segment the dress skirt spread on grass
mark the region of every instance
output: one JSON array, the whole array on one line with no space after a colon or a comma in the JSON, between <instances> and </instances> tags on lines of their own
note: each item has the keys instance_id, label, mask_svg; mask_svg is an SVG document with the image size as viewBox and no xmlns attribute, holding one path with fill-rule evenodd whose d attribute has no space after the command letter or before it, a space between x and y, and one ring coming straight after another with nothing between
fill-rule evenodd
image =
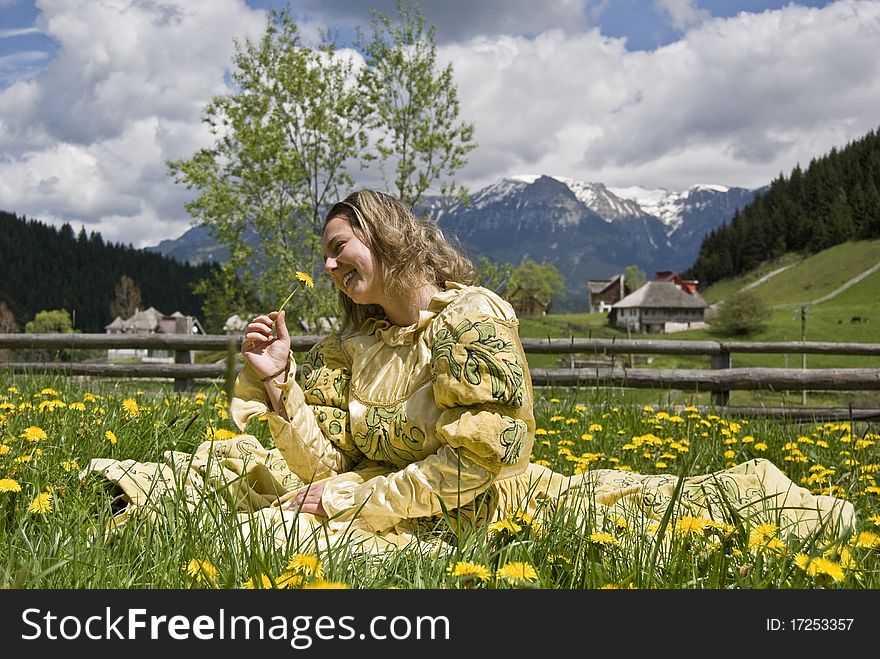
<instances>
[{"instance_id":1,"label":"dress skirt spread on grass","mask_svg":"<svg viewBox=\"0 0 880 659\"><path fill-rule=\"evenodd\" d=\"M156 463L94 458L80 476L99 475L111 482L123 507L112 520L116 528L138 514L157 519L170 500L194 510L217 501L238 523L243 535L301 551L325 549L341 543L371 554L420 543L434 551L448 549L455 535L483 531L493 522L525 516L546 525L566 517L587 533L624 520L628 527L652 533L660 522L686 517L728 524L777 524L782 535L838 537L855 527L853 506L845 500L813 494L792 482L768 460L753 460L725 470L698 476L642 475L620 470L598 469L568 477L529 461L535 433L531 382L512 307L489 290L448 282L413 326L399 327L377 319L368 320L357 334L347 337L331 336L318 343L299 366L291 357L287 381L279 386L288 419L271 411L263 383L247 365L238 376L231 406L232 417L241 432L258 419L267 421L276 446L264 448L253 434L202 443L194 453L168 452ZM288 509L289 502L303 486L323 481L322 504L328 518Z\"/></svg>"}]
</instances>

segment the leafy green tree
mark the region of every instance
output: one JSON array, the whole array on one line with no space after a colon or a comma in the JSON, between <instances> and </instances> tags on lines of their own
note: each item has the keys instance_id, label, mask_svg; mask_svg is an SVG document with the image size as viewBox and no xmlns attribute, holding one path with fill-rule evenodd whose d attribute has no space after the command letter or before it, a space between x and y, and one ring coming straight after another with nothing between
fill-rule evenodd
<instances>
[{"instance_id":1,"label":"leafy green tree","mask_svg":"<svg viewBox=\"0 0 880 659\"><path fill-rule=\"evenodd\" d=\"M46 310L38 312L33 320L26 323L25 328L25 333L74 333L71 315L66 309L57 309L53 310Z\"/></svg>"},{"instance_id":2,"label":"leafy green tree","mask_svg":"<svg viewBox=\"0 0 880 659\"><path fill-rule=\"evenodd\" d=\"M512 272L507 288L506 297L518 312L525 315L535 315L545 312L549 307L553 299L563 293L565 289L565 278L553 264L548 263L540 264L531 259L527 259Z\"/></svg>"},{"instance_id":3,"label":"leafy green tree","mask_svg":"<svg viewBox=\"0 0 880 659\"><path fill-rule=\"evenodd\" d=\"M646 273L634 263L626 267L624 271L624 286L628 294L631 293L639 289L646 283L647 279Z\"/></svg>"},{"instance_id":4,"label":"leafy green tree","mask_svg":"<svg viewBox=\"0 0 880 659\"><path fill-rule=\"evenodd\" d=\"M287 10L271 12L266 32L257 43L237 44L232 77L238 90L232 94L215 97L207 106L203 120L216 138L213 144L188 158L167 163L174 180L200 193L186 208L197 224L206 227L231 254L227 262L211 279L200 282L195 290L205 295L205 306L216 317L227 303L226 314L273 309L285 298L300 271L315 276L315 285L288 314L315 324L319 316L333 315L336 293L320 272L324 261L320 244L323 213L355 183L350 169L377 160L383 164L393 161L396 169L395 182L401 199L414 206L431 185L463 167L474 127L456 122L459 108L450 66L435 75L436 51L433 28L426 31L421 15L400 5L400 26L381 14L374 14L372 39L358 38L366 64L359 67L350 51L338 50L330 34L326 32L318 49L303 45L298 28ZM442 183L440 192L466 194L452 184Z\"/></svg>"},{"instance_id":5,"label":"leafy green tree","mask_svg":"<svg viewBox=\"0 0 880 659\"><path fill-rule=\"evenodd\" d=\"M242 287L241 299L255 299L262 310L275 309L296 282L296 271L317 274L322 266L320 239L323 210L354 182L347 167L359 161L367 145L367 107L355 78L354 59L337 51L327 36L318 50L302 45L297 26L287 11L273 12L267 30L257 43L237 44L232 77L239 91L231 95L215 97L207 106L203 120L217 138L213 146L199 150L192 158L167 163L177 182L199 190L199 196L187 205L187 211L221 243L230 249L229 262L210 282L203 282L199 288L210 300L215 291L227 292L231 285ZM333 303L332 287L320 281L312 296L313 305L300 305L298 316L327 314Z\"/></svg>"},{"instance_id":6,"label":"leafy green tree","mask_svg":"<svg viewBox=\"0 0 880 659\"><path fill-rule=\"evenodd\" d=\"M372 112L371 125L378 137L375 146L381 164L394 163L393 185L402 201L411 206L417 205L426 191L437 181L446 176L450 177L466 164L466 154L477 146L472 140L474 125L458 121L460 107L451 64L438 72L434 26L426 28L420 9L398 1L397 8L399 20L394 23L390 17L373 10L372 35L368 41L360 30L356 45L364 54L366 66L363 72L363 83ZM450 180L441 183L439 191L445 198L467 199L467 191Z\"/></svg>"},{"instance_id":7,"label":"leafy green tree","mask_svg":"<svg viewBox=\"0 0 880 659\"><path fill-rule=\"evenodd\" d=\"M708 321L711 328L718 333L726 335L746 335L762 330L768 321L770 310L767 304L753 290L742 290L734 293L724 300L719 309Z\"/></svg>"},{"instance_id":8,"label":"leafy green tree","mask_svg":"<svg viewBox=\"0 0 880 659\"><path fill-rule=\"evenodd\" d=\"M485 255L481 255L476 259L475 266L477 274L477 280L479 284L503 296L509 283L513 270L513 266L509 263L503 263L497 262Z\"/></svg>"}]
</instances>

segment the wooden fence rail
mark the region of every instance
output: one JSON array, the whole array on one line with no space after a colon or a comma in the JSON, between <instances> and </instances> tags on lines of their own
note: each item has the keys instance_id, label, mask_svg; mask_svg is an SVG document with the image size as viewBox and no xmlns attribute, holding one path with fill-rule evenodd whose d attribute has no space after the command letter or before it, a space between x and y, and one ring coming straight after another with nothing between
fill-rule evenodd
<instances>
[{"instance_id":1,"label":"wooden fence rail","mask_svg":"<svg viewBox=\"0 0 880 659\"><path fill-rule=\"evenodd\" d=\"M712 392L713 405L728 405L731 390L822 391L880 391L880 368L846 368L820 369L786 368L731 368L732 353L807 354L880 356L880 344L815 342L731 342L636 339L527 339L521 340L526 353L600 355L639 354L703 355L710 358L710 369L677 369L635 368L612 364L585 368L529 369L535 386L606 386ZM15 373L53 373L122 378L173 378L177 389L187 388L195 378L231 378L237 367L235 363L243 337L239 335L125 334L0 334L0 349L16 350L129 349L169 350L175 353L175 363L23 362L0 362L0 370L10 370ZM214 363L191 363L191 351L226 351L227 358ZM307 351L323 336L291 336L293 351Z\"/></svg>"}]
</instances>

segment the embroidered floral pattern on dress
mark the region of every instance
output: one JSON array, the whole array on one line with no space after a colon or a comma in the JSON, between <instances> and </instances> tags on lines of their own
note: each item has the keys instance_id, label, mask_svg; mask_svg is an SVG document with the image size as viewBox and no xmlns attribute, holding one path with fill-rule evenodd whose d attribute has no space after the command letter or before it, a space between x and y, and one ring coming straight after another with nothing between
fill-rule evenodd
<instances>
[{"instance_id":1,"label":"embroidered floral pattern on dress","mask_svg":"<svg viewBox=\"0 0 880 659\"><path fill-rule=\"evenodd\" d=\"M517 407L522 405L524 393L524 381L523 366L512 341L504 335L506 329L492 322L464 319L452 328L444 327L438 331L433 345L431 363L435 381L445 373L450 374L454 379L477 388L484 386L483 377L487 376L492 400L507 406Z\"/></svg>"}]
</instances>

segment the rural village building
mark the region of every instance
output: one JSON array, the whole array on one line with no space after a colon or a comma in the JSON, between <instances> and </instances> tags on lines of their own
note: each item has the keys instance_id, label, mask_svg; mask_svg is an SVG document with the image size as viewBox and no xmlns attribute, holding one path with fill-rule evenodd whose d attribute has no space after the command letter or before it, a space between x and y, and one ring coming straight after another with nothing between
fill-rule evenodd
<instances>
[{"instance_id":1,"label":"rural village building","mask_svg":"<svg viewBox=\"0 0 880 659\"><path fill-rule=\"evenodd\" d=\"M189 334L206 333L196 317L183 315L178 310L171 314L165 314L152 307L143 310L136 309L135 313L128 319L123 319L118 316L109 324L105 326L106 333L111 334L118 333L147 335L160 333L167 334ZM108 360L136 358L144 362L153 362L174 363L175 355L173 350L137 348L123 348L119 349L108 349Z\"/></svg>"},{"instance_id":2,"label":"rural village building","mask_svg":"<svg viewBox=\"0 0 880 659\"><path fill-rule=\"evenodd\" d=\"M628 328L632 331L648 333L665 333L705 327L704 314L708 305L696 290L696 282L685 280L680 284L675 281L678 276L674 276L648 282L637 290L613 305L609 317L609 324L621 328ZM658 273L658 276L666 275L670 273Z\"/></svg>"},{"instance_id":3,"label":"rural village building","mask_svg":"<svg viewBox=\"0 0 880 659\"><path fill-rule=\"evenodd\" d=\"M588 280L588 311L593 312L607 312L611 310L612 305L621 300L625 295L624 278L624 274L618 274L610 279L596 280L592 279Z\"/></svg>"}]
</instances>

